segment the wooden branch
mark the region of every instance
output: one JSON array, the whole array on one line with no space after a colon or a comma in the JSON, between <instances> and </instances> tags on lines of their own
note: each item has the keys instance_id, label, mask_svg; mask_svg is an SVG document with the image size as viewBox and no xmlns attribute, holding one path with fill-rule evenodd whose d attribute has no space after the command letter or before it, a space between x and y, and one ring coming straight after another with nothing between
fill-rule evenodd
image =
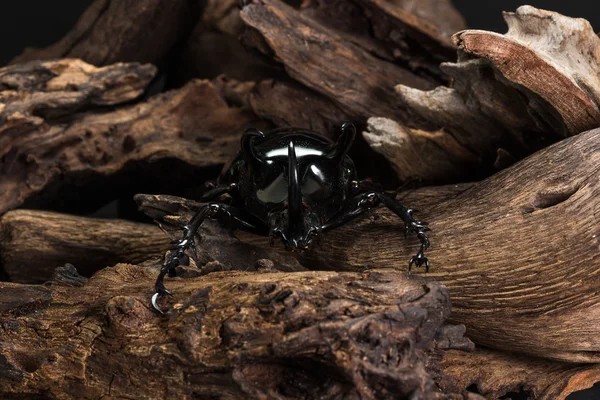
<instances>
[{"instance_id":1,"label":"wooden branch","mask_svg":"<svg viewBox=\"0 0 600 400\"><path fill-rule=\"evenodd\" d=\"M169 75L168 86L179 87L191 79L198 78L215 78L219 75L224 75L230 78L245 81L256 81L284 75L282 69L259 55L243 46L239 39L245 26L240 16L239 0L204 0L205 6L201 17L187 39L181 51L172 61L174 73Z\"/></svg>"},{"instance_id":2,"label":"wooden branch","mask_svg":"<svg viewBox=\"0 0 600 400\"><path fill-rule=\"evenodd\" d=\"M35 60L46 60L58 58L78 58L97 66L109 65L121 61L134 61L146 63L162 64L176 43L188 35L199 13L193 3L181 0L139 0L133 1L95 0L83 14L69 33L56 43L44 49L27 48L24 53L12 59L11 64L22 63Z\"/></svg>"},{"instance_id":3,"label":"wooden branch","mask_svg":"<svg viewBox=\"0 0 600 400\"><path fill-rule=\"evenodd\" d=\"M158 258L170 247L168 237L154 225L137 223L121 220L95 219L42 211L16 210L5 213L0 219L0 264L12 282L29 283L40 283L50 280L56 267L69 263L75 266L85 276L90 276L96 271L119 262L140 263L153 257Z\"/></svg>"},{"instance_id":4,"label":"wooden branch","mask_svg":"<svg viewBox=\"0 0 600 400\"><path fill-rule=\"evenodd\" d=\"M275 0L251 1L242 9L241 16L249 28L244 37L245 43L258 49L282 63L289 76L306 86L330 99L349 114L365 119L373 115L402 118L408 117L404 110L396 106L397 96L393 89L396 84L403 83L423 89L432 87L431 81L411 71L384 61L370 53L371 47L366 48L337 34L333 30L295 9Z\"/></svg>"},{"instance_id":5,"label":"wooden branch","mask_svg":"<svg viewBox=\"0 0 600 400\"><path fill-rule=\"evenodd\" d=\"M189 188L188 195L197 194L201 183L217 176L219 171L238 151L240 134L254 116L250 111L228 105L214 85L207 81L192 81L180 89L155 96L147 101L114 109L91 107L95 105L115 105L136 97L154 74L154 67L124 64L98 69L76 60L65 60L57 62L42 62L0 69L0 118L8 122L0 126L0 213L21 205L74 211L78 207L92 210L119 196L126 196L147 189L183 194Z\"/></svg>"},{"instance_id":6,"label":"wooden branch","mask_svg":"<svg viewBox=\"0 0 600 400\"><path fill-rule=\"evenodd\" d=\"M596 364L575 364L539 359L479 348L472 352L449 350L443 356L441 371L445 376L435 380L444 392L452 392L476 385L478 392L489 399L497 399L510 393L524 393L529 399L544 400L564 400L574 392L592 387L600 378L600 367Z\"/></svg>"},{"instance_id":7,"label":"wooden branch","mask_svg":"<svg viewBox=\"0 0 600 400\"><path fill-rule=\"evenodd\" d=\"M454 79L452 88L442 86L430 91L423 91L403 84L396 87L401 99L395 102L415 118L410 121L395 118L396 123L375 118L369 121L369 128L364 137L373 147L391 160L401 179L410 176L436 182L455 182L474 175L472 171L479 171L479 176L484 177L556 141L600 125L600 84L597 79L597 71L600 67L600 40L586 20L565 17L556 13L523 6L514 13L504 13L510 30L504 35L482 31L466 31L455 34L454 41L459 47L458 63L442 63L442 70ZM420 150L421 162L407 162L415 157L415 149Z\"/></svg>"},{"instance_id":8,"label":"wooden branch","mask_svg":"<svg viewBox=\"0 0 600 400\"><path fill-rule=\"evenodd\" d=\"M120 63L102 68L97 68L76 59L66 59L43 62L32 62L20 65L11 66L0 69L0 114L8 123L0 124L0 138L3 145L9 140L15 140L10 134L14 130L21 132L28 128L41 126L44 122L43 117L47 115L51 118L65 117L73 112L96 106L111 106L127 102L138 98L156 74L156 68L151 65L143 65L136 63L126 64Z\"/></svg>"},{"instance_id":9,"label":"wooden branch","mask_svg":"<svg viewBox=\"0 0 600 400\"><path fill-rule=\"evenodd\" d=\"M419 30L437 40L442 44L451 45L445 38L450 38L455 32L460 31L466 28L466 23L463 16L455 9L451 1L428 0L417 3L409 0L364 0L361 2L366 4L370 3L380 8L386 13L394 16L403 23L408 27ZM389 39L393 39L397 40L401 36L398 31L394 31L398 36L390 35Z\"/></svg>"},{"instance_id":10,"label":"wooden branch","mask_svg":"<svg viewBox=\"0 0 600 400\"><path fill-rule=\"evenodd\" d=\"M596 237L600 237L595 222L595 209L599 207L598 186L598 158L600 154L600 129L570 138L545 149L490 178L476 184L422 189L403 194L401 202L416 209L416 217L430 223L432 247L427 251L431 266L430 275L449 287L453 301L453 321L465 324L468 328L468 336L478 344L543 357L576 362L599 362L600 341L596 329L600 308L596 295L598 284L598 264L591 261L599 257ZM388 210L380 209L368 217L360 218L322 236L312 250L304 253L302 264L310 268L319 268L360 270L366 267L380 268L390 266L406 271L408 261L418 248L417 238L403 239L403 223Z\"/></svg>"},{"instance_id":11,"label":"wooden branch","mask_svg":"<svg viewBox=\"0 0 600 400\"><path fill-rule=\"evenodd\" d=\"M176 296L165 300L170 303L168 316L163 317L150 310L148 303L156 271L122 264L101 271L84 284L72 279L72 271L62 270L70 276L45 287L0 283L0 313L3 328L0 332L0 395L5 398L24 396L59 398L135 397L139 399L225 396L230 399L265 398L293 399L298 397L373 399L417 397L431 399L463 398L440 392L426 368L427 353L435 350L436 341L447 342L442 324L450 309L447 290L436 283L387 271L373 271L360 274L327 272L273 273L214 273L201 278L168 280ZM464 347L466 342L463 337L457 346Z\"/></svg>"}]
</instances>

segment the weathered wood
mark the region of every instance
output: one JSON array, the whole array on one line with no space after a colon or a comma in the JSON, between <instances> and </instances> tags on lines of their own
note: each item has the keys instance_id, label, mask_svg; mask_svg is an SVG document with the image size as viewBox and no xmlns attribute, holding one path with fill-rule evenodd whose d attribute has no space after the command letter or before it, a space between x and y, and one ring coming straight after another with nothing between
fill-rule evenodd
<instances>
[{"instance_id":1,"label":"weathered wood","mask_svg":"<svg viewBox=\"0 0 600 400\"><path fill-rule=\"evenodd\" d=\"M69 263L75 266L82 275L90 277L96 271L119 262L140 263L154 257L159 260L170 245L166 235L154 225L126 221L79 217L51 212L24 210L16 210L5 213L0 219L0 265L12 282L29 283L40 283L50 280L56 267Z\"/></svg>"},{"instance_id":2,"label":"weathered wood","mask_svg":"<svg viewBox=\"0 0 600 400\"><path fill-rule=\"evenodd\" d=\"M200 11L197 2L181 0L95 0L82 15L70 32L58 42L44 49L28 48L21 55L14 58L10 63L14 64L37 60L46 60L58 58L78 58L97 66L109 65L114 63L135 61L145 63L162 64L177 43L188 35Z\"/></svg>"},{"instance_id":3,"label":"weathered wood","mask_svg":"<svg viewBox=\"0 0 600 400\"><path fill-rule=\"evenodd\" d=\"M510 31L504 35L490 32L469 30L455 34L454 39L459 48L458 63L442 63L442 70L453 78L452 88L441 86L434 90L424 91L403 84L396 87L400 97L396 103L414 117L410 122L396 117L395 122L372 118L364 135L374 148L391 160L399 177L414 176L428 181L454 182L477 171L482 178L560 139L600 126L600 85L597 74L600 64L600 40L588 22L582 19L570 18L524 5L514 13L504 13ZM420 150L421 162L407 162L415 158L414 150Z\"/></svg>"},{"instance_id":4,"label":"weathered wood","mask_svg":"<svg viewBox=\"0 0 600 400\"><path fill-rule=\"evenodd\" d=\"M251 111L228 105L216 87L208 81L192 81L180 89L161 94L134 105L123 105L117 109L99 108L98 105L115 105L132 99L139 95L154 73L154 67L135 64L122 64L98 69L76 60L62 60L10 66L0 70L0 119L7 121L0 126L0 213L23 204L28 207L47 207L59 210L92 210L117 197L130 196L144 189L194 195L205 180L215 178L221 169L238 151L240 134L254 117Z\"/></svg>"},{"instance_id":5,"label":"weathered wood","mask_svg":"<svg viewBox=\"0 0 600 400\"><path fill-rule=\"evenodd\" d=\"M240 16L239 0L204 0L205 6L201 17L196 24L181 50L171 61L173 71L168 78L168 86L178 87L191 79L198 78L212 79L220 75L225 75L230 78L244 81L248 80L255 81L285 75L282 69L260 55L243 46L239 39L245 26Z\"/></svg>"},{"instance_id":6,"label":"weathered wood","mask_svg":"<svg viewBox=\"0 0 600 400\"><path fill-rule=\"evenodd\" d=\"M199 278L169 280L174 292L167 317L154 314L148 303L155 274L153 270L122 264L101 271L84 284L67 285L64 279L46 287L0 283L0 367L0 394L4 399L22 396L63 399L77 398L86 399L129 397L139 399L170 398L285 399L305 398L343 399L461 399L461 395L444 394L438 389L425 366L428 353L434 350L437 341L447 342L442 324L450 311L448 292L437 283L416 277L411 278L389 271L372 271L360 274L327 272L275 273L215 273ZM464 347L466 342L463 337L457 346Z\"/></svg>"},{"instance_id":7,"label":"weathered wood","mask_svg":"<svg viewBox=\"0 0 600 400\"><path fill-rule=\"evenodd\" d=\"M419 2L418 6L414 2L402 0L362 0L350 1L328 0L310 0L303 2L302 14L309 16L323 25L345 40L355 43L377 57L394 63L418 75L440 83L448 81L439 68L440 62L452 60L455 48L449 36L465 28L465 22L448 0Z\"/></svg>"},{"instance_id":8,"label":"weathered wood","mask_svg":"<svg viewBox=\"0 0 600 400\"><path fill-rule=\"evenodd\" d=\"M504 398L509 393L515 394L514 398L520 395L532 400L564 400L572 393L592 387L600 378L600 366L596 364L576 364L551 361L479 348L472 352L450 350L444 353L441 367L442 377L436 381L443 391L453 392L475 385L478 393L482 394L487 399L497 399Z\"/></svg>"},{"instance_id":9,"label":"weathered wood","mask_svg":"<svg viewBox=\"0 0 600 400\"><path fill-rule=\"evenodd\" d=\"M403 204L415 208L416 217L430 223L432 247L426 252L431 264L430 275L449 287L453 301L452 320L467 325L469 337L477 343L498 349L575 362L599 362L600 343L597 328L600 317L600 303L595 294L599 285L598 264L594 262L600 255L597 241L600 236L595 219L596 212L600 207L599 186L600 130L594 130L560 142L479 183L466 185L421 189L404 193L400 198ZM343 269L360 270L366 267L394 267L405 273L410 257L416 253L418 242L413 236L403 240L403 223L389 211L380 209L373 213L322 235L311 251L305 252L301 261L304 266L313 269Z\"/></svg>"},{"instance_id":10,"label":"weathered wood","mask_svg":"<svg viewBox=\"0 0 600 400\"><path fill-rule=\"evenodd\" d=\"M369 50L339 35L316 20L281 2L273 0L251 1L242 9L241 16L249 28L244 37L245 42L281 62L289 76L306 86L330 99L351 115L365 119L373 115L402 118L408 117L404 110L397 106L397 95L392 87L401 82L421 89L432 88L432 82L416 74L370 54Z\"/></svg>"}]
</instances>

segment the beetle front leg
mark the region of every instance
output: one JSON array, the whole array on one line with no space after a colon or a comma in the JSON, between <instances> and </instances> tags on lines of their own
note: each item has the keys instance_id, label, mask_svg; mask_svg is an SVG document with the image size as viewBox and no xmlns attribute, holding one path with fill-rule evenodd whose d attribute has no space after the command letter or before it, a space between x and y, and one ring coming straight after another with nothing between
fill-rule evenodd
<instances>
[{"instance_id":1,"label":"beetle front leg","mask_svg":"<svg viewBox=\"0 0 600 400\"><path fill-rule=\"evenodd\" d=\"M412 266L414 264L419 267L425 265L427 274L429 267L428 259L424 255L424 251L431 245L425 233L430 230L426 223L416 220L413 216L412 210L397 202L389 196L379 192L366 192L349 199L344 210L321 227L321 232L338 227L352 220L365 212L383 204L402 219L405 224L405 235L409 232L415 232L421 244L420 248L416 255L409 260L408 271L411 272Z\"/></svg>"},{"instance_id":2,"label":"beetle front leg","mask_svg":"<svg viewBox=\"0 0 600 400\"><path fill-rule=\"evenodd\" d=\"M259 224L251 217L242 213L234 207L228 205L216 203L211 203L200 208L192 218L188 224L183 227L183 238L175 242L175 246L172 253L170 253L162 267L155 284L155 292L152 298L152 305L158 312L163 313L158 306L158 301L164 294L172 294L164 287L164 277L178 266L183 258L187 249L194 248L194 238L196 233L205 219L208 218L215 219L222 223L230 225L234 229L239 229L258 234L265 234L266 229Z\"/></svg>"},{"instance_id":3,"label":"beetle front leg","mask_svg":"<svg viewBox=\"0 0 600 400\"><path fill-rule=\"evenodd\" d=\"M409 232L415 233L421 244L420 248L416 255L409 260L408 271L410 273L414 263L418 268L425 264L425 270L428 274L429 266L429 261L424 255L424 251L430 246L430 242L425 233L426 232L431 230L426 222L417 221L413 216L413 210L406 207L385 194L377 193L377 196L382 203L389 209L401 218L405 224L405 236L407 236Z\"/></svg>"}]
</instances>

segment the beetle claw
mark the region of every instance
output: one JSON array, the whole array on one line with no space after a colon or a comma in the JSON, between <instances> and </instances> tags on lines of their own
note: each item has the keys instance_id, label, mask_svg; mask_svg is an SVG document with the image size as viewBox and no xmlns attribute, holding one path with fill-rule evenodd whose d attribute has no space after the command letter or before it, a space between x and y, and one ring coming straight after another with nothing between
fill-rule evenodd
<instances>
[{"instance_id":1,"label":"beetle claw","mask_svg":"<svg viewBox=\"0 0 600 400\"><path fill-rule=\"evenodd\" d=\"M425 273L428 274L429 268L429 262L427 257L425 257L423 252L424 250L424 246L421 246L421 248L416 255L411 257L409 261L408 269L408 273L411 274L413 264L417 267L425 266Z\"/></svg>"},{"instance_id":2,"label":"beetle claw","mask_svg":"<svg viewBox=\"0 0 600 400\"><path fill-rule=\"evenodd\" d=\"M151 303L154 309L161 314L165 314L164 313L160 308L158 305L158 300L160 296L161 295L157 292L155 292L152 297L151 299Z\"/></svg>"},{"instance_id":3,"label":"beetle claw","mask_svg":"<svg viewBox=\"0 0 600 400\"><path fill-rule=\"evenodd\" d=\"M162 283L160 283L156 285L156 291L153 295L151 299L151 302L154 309L161 314L165 314L164 313L160 308L158 304L158 302L164 295L168 295L172 296L172 293L168 290L166 289Z\"/></svg>"}]
</instances>

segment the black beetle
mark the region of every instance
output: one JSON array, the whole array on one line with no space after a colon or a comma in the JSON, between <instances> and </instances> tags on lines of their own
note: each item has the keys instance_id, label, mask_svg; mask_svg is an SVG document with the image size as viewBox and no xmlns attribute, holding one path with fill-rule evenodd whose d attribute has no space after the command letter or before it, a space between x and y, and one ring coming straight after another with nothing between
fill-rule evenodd
<instances>
[{"instance_id":1,"label":"black beetle","mask_svg":"<svg viewBox=\"0 0 600 400\"><path fill-rule=\"evenodd\" d=\"M343 122L341 129L341 135L336 143L313 131L293 128L276 129L267 135L256 129L246 129L241 140L241 149L228 171L224 175L222 184L209 190L203 197L202 201L211 201L226 193L232 197L232 204L210 203L201 207L184 228L183 238L177 242L174 250L165 261L155 284L156 293L152 296L152 303L155 309L160 312L157 302L162 295L169 294L163 283L164 276L179 265L185 251L194 244L195 233L206 218L216 219L236 229L270 237L272 246L275 238L279 238L288 250L305 251L318 234L340 226L382 203L400 217L405 223L405 232L414 231L421 243L419 251L409 261L409 272L413 263L418 266L425 265L427 271L430 265L423 253L429 246L429 241L424 232L430 230L426 223L414 220L412 211L384 193L369 190L356 180L356 173L353 161L347 154L355 138L356 130L352 122Z\"/></svg>"}]
</instances>

